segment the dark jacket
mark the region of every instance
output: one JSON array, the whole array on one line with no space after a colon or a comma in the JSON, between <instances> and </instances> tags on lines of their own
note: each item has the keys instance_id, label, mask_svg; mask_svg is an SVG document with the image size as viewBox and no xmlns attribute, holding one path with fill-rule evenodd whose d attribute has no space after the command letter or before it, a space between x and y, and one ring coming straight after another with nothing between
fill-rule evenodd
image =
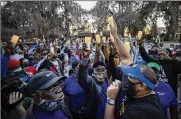
<instances>
[{"instance_id":1,"label":"dark jacket","mask_svg":"<svg viewBox=\"0 0 181 119\"><path fill-rule=\"evenodd\" d=\"M163 111L160 104L159 99L156 94L151 94L145 97L139 98L128 98L124 112L121 118L122 119L166 119L166 116Z\"/></svg>"},{"instance_id":2,"label":"dark jacket","mask_svg":"<svg viewBox=\"0 0 181 119\"><path fill-rule=\"evenodd\" d=\"M110 54L109 59L108 65L107 68L108 71L111 75L113 80L112 80L113 82L116 78L116 66L114 61L115 55Z\"/></svg>"},{"instance_id":3,"label":"dark jacket","mask_svg":"<svg viewBox=\"0 0 181 119\"><path fill-rule=\"evenodd\" d=\"M36 119L35 115L33 111L33 103L28 109L22 118L23 119ZM68 119L72 119L72 116L69 109L68 109L66 104L63 102L62 105L61 110L62 108L62 110L65 114Z\"/></svg>"},{"instance_id":4,"label":"dark jacket","mask_svg":"<svg viewBox=\"0 0 181 119\"><path fill-rule=\"evenodd\" d=\"M88 67L80 65L79 67L78 76L78 81L79 85L83 88L86 95L86 98L85 103L80 112L78 113L80 113L80 117L83 119L96 119L97 108L99 96L98 92L100 89L100 88L96 83L94 79L92 77L88 76Z\"/></svg>"},{"instance_id":5,"label":"dark jacket","mask_svg":"<svg viewBox=\"0 0 181 119\"><path fill-rule=\"evenodd\" d=\"M152 58L154 57L149 56L149 54L145 51L144 47L140 47L140 49L139 47L140 53L144 61L148 63L151 62L155 62L162 66L164 70L168 80L168 83L172 88L176 96L177 96L177 90L176 86L177 82L177 76L180 72L181 74L181 62L175 59L169 60L159 60Z\"/></svg>"},{"instance_id":6,"label":"dark jacket","mask_svg":"<svg viewBox=\"0 0 181 119\"><path fill-rule=\"evenodd\" d=\"M51 71L52 71L53 68L53 72L54 71L58 73L57 69L56 68L53 64L53 63L46 59L41 63L41 64L39 68L38 69L39 72L41 69L47 69ZM61 61L58 59L56 59L58 63L60 68L61 76L64 76L62 65Z\"/></svg>"}]
</instances>

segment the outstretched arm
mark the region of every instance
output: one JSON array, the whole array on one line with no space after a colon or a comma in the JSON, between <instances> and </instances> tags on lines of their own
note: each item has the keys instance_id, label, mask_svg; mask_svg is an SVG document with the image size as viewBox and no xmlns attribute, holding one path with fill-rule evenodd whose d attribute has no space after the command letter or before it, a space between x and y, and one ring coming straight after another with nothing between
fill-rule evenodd
<instances>
[{"instance_id":1,"label":"outstretched arm","mask_svg":"<svg viewBox=\"0 0 181 119\"><path fill-rule=\"evenodd\" d=\"M117 32L117 27L115 22L113 22L109 24L110 28L110 32L113 37L113 39L111 39L114 43L116 47L118 53L123 64L124 65L129 65L133 63L132 59L131 58L124 45L122 40L118 37Z\"/></svg>"},{"instance_id":2,"label":"outstretched arm","mask_svg":"<svg viewBox=\"0 0 181 119\"><path fill-rule=\"evenodd\" d=\"M80 63L78 71L78 82L81 87L82 87L86 94L89 92L88 76L88 67L86 63L86 65L82 63Z\"/></svg>"},{"instance_id":3,"label":"outstretched arm","mask_svg":"<svg viewBox=\"0 0 181 119\"><path fill-rule=\"evenodd\" d=\"M144 47L141 45L140 44L139 49L141 56L145 62L149 63L150 62L157 62L159 61L150 56L149 55L146 51Z\"/></svg>"}]
</instances>

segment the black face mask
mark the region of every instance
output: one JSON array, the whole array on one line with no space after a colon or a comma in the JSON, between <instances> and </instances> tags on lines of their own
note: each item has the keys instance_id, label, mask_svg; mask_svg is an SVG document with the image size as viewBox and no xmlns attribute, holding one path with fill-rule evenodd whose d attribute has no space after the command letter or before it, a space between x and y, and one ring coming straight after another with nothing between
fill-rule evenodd
<instances>
[{"instance_id":1,"label":"black face mask","mask_svg":"<svg viewBox=\"0 0 181 119\"><path fill-rule=\"evenodd\" d=\"M133 83L130 81L129 81L127 76L123 76L122 79L122 83L120 84L122 84L121 88L122 86L122 91L126 93L125 94L129 97L137 96L135 95L140 91L136 91L135 85L137 84L141 84L141 82L137 83Z\"/></svg>"}]
</instances>

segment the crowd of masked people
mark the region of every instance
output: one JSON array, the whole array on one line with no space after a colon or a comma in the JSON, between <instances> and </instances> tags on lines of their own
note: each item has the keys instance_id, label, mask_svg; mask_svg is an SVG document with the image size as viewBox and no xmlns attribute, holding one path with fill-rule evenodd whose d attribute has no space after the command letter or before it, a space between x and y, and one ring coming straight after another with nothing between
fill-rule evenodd
<instances>
[{"instance_id":1,"label":"crowd of masked people","mask_svg":"<svg viewBox=\"0 0 181 119\"><path fill-rule=\"evenodd\" d=\"M6 91L1 97L2 99L1 113L4 119L68 119L178 119L177 86L177 77L181 71L181 62L171 57L165 52L160 51L157 59L147 53L142 42L137 42L139 49L141 55L146 64L138 64L134 63L132 58L126 49L121 38L117 34L117 27L114 22L110 26L110 31L113 38L107 38L105 43L102 42L97 44L94 38L90 48L83 40L73 41L69 44L62 42L52 45L54 47L54 51L45 45L38 45L37 48L30 53L17 48L16 46L9 42L3 47L3 52L1 56L1 75L2 80L8 80L7 77L14 76L18 72L22 71L26 73L29 79L26 83L24 80L14 80L5 87Z\"/></svg>"}]
</instances>

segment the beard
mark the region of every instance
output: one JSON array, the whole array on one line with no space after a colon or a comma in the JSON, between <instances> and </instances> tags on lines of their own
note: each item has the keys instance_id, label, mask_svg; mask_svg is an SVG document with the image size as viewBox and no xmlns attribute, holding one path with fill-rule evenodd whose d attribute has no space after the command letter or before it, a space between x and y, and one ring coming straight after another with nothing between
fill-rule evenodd
<instances>
[{"instance_id":1,"label":"beard","mask_svg":"<svg viewBox=\"0 0 181 119\"><path fill-rule=\"evenodd\" d=\"M131 97L136 96L137 92L134 86L132 86L128 88L125 92L128 97Z\"/></svg>"}]
</instances>

